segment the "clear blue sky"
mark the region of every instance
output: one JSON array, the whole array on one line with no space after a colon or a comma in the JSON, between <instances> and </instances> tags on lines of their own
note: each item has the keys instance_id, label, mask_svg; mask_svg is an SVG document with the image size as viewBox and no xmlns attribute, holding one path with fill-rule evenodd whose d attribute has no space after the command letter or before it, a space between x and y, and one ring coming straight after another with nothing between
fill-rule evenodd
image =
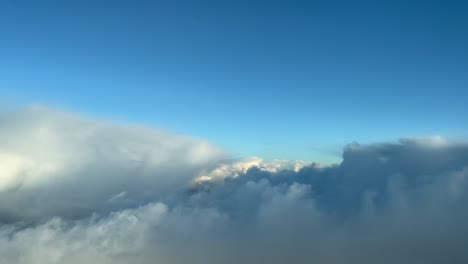
<instances>
[{"instance_id":1,"label":"clear blue sky","mask_svg":"<svg viewBox=\"0 0 468 264\"><path fill-rule=\"evenodd\" d=\"M35 103L131 122L160 126L181 133L203 138L221 146L238 156L258 156L269 158L329 160L342 145L352 141L365 142L380 140L394 140L402 136L426 136L436 134L449 137L461 137L468 134L468 1L168 1L130 1L0 1L0 103L10 105L24 105Z\"/></svg>"}]
</instances>

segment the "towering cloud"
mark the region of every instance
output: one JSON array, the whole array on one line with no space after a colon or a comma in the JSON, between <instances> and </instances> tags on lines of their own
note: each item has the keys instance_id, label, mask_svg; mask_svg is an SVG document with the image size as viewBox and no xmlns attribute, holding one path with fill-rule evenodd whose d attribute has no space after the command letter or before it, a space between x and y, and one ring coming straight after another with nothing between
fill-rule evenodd
<instances>
[{"instance_id":1,"label":"towering cloud","mask_svg":"<svg viewBox=\"0 0 468 264\"><path fill-rule=\"evenodd\" d=\"M142 263L273 263L467 263L468 227L468 145L446 141L439 137L420 139L403 139L398 142L367 145L351 144L345 147L341 164L324 167L316 164L296 161L263 161L257 158L233 161L225 158L219 149L204 142L149 128L113 124L109 122L89 119L34 106L26 110L0 113L0 259L0 263L26 264L35 263Z\"/></svg>"}]
</instances>

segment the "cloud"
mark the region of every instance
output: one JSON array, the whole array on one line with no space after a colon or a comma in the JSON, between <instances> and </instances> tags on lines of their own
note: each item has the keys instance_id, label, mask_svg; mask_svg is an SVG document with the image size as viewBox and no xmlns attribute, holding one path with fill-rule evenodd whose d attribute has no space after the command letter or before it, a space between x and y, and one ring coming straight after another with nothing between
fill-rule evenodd
<instances>
[{"instance_id":1,"label":"cloud","mask_svg":"<svg viewBox=\"0 0 468 264\"><path fill-rule=\"evenodd\" d=\"M169 133L165 131L145 127L117 125L107 121L94 120L37 106L18 111L0 113L0 220L34 220L57 216L72 218L82 217L94 212L115 210L121 207L135 206L169 193L199 174L199 172L214 165L223 155L222 151L206 142Z\"/></svg>"},{"instance_id":2,"label":"cloud","mask_svg":"<svg viewBox=\"0 0 468 264\"><path fill-rule=\"evenodd\" d=\"M467 263L468 257L466 251L468 227L468 144L451 142L440 137L403 139L398 142L363 145L352 143L344 148L342 163L326 167L301 161L264 161L259 158L228 161L220 150L203 141L188 138L149 128L119 125L108 122L88 119L43 108L30 108L25 110L0 114L0 217L4 223L0 225L0 263L28 264L33 263L142 263L272 263Z\"/></svg>"}]
</instances>

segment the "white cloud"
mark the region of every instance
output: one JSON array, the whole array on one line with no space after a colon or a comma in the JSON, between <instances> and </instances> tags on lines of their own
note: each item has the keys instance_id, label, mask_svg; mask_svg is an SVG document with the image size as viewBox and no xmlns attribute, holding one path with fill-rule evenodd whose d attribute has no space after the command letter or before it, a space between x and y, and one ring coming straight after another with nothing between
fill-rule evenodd
<instances>
[{"instance_id":1,"label":"white cloud","mask_svg":"<svg viewBox=\"0 0 468 264\"><path fill-rule=\"evenodd\" d=\"M217 181L222 180L227 177L238 177L239 174L247 172L251 167L256 167L262 170L274 173L278 172L282 170L292 170L297 172L304 167L313 165L318 166L317 164L309 162L298 160L290 161L292 160L274 160L266 161L260 158L256 157L252 157L243 160L220 164L214 169L194 179L195 183L199 182L210 181Z\"/></svg>"},{"instance_id":2,"label":"white cloud","mask_svg":"<svg viewBox=\"0 0 468 264\"><path fill-rule=\"evenodd\" d=\"M325 167L302 161L264 160L257 158L233 161L223 160L223 152L206 142L177 135L151 128L120 125L105 121L94 120L33 106L26 110L0 113L0 264L67 263L113 264L186 263L300 263L389 263L468 263L467 245L468 215L465 209L468 198L468 144L452 143L442 138L430 139L404 139L396 143L380 143L369 145L351 144L344 148L342 164Z\"/></svg>"},{"instance_id":3,"label":"white cloud","mask_svg":"<svg viewBox=\"0 0 468 264\"><path fill-rule=\"evenodd\" d=\"M206 142L177 135L151 128L119 125L110 122L89 119L40 107L32 107L21 111L0 113L0 199L8 202L0 202L0 214L18 218L25 217L33 218L52 215L72 214L76 211L97 211L104 206L104 202L122 192L127 192L127 198L138 201L161 195L165 192L190 180L202 170L213 165L224 156L222 151ZM40 207L33 210L24 210L32 204L30 200L34 200L33 204Z\"/></svg>"}]
</instances>

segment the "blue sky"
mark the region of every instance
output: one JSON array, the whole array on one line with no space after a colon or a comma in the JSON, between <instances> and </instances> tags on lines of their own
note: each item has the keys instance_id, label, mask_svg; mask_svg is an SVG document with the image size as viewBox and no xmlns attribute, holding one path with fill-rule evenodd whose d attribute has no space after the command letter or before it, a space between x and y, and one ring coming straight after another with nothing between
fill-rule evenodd
<instances>
[{"instance_id":1,"label":"blue sky","mask_svg":"<svg viewBox=\"0 0 468 264\"><path fill-rule=\"evenodd\" d=\"M337 158L343 145L353 141L368 142L396 139L400 137L440 135L452 138L462 138L468 133L468 106L468 3L461 1L1 1L0 9L0 103L9 107L39 103L49 106L127 122L147 124L206 139L225 148L234 155L270 158L315 160L326 162Z\"/></svg>"}]
</instances>

